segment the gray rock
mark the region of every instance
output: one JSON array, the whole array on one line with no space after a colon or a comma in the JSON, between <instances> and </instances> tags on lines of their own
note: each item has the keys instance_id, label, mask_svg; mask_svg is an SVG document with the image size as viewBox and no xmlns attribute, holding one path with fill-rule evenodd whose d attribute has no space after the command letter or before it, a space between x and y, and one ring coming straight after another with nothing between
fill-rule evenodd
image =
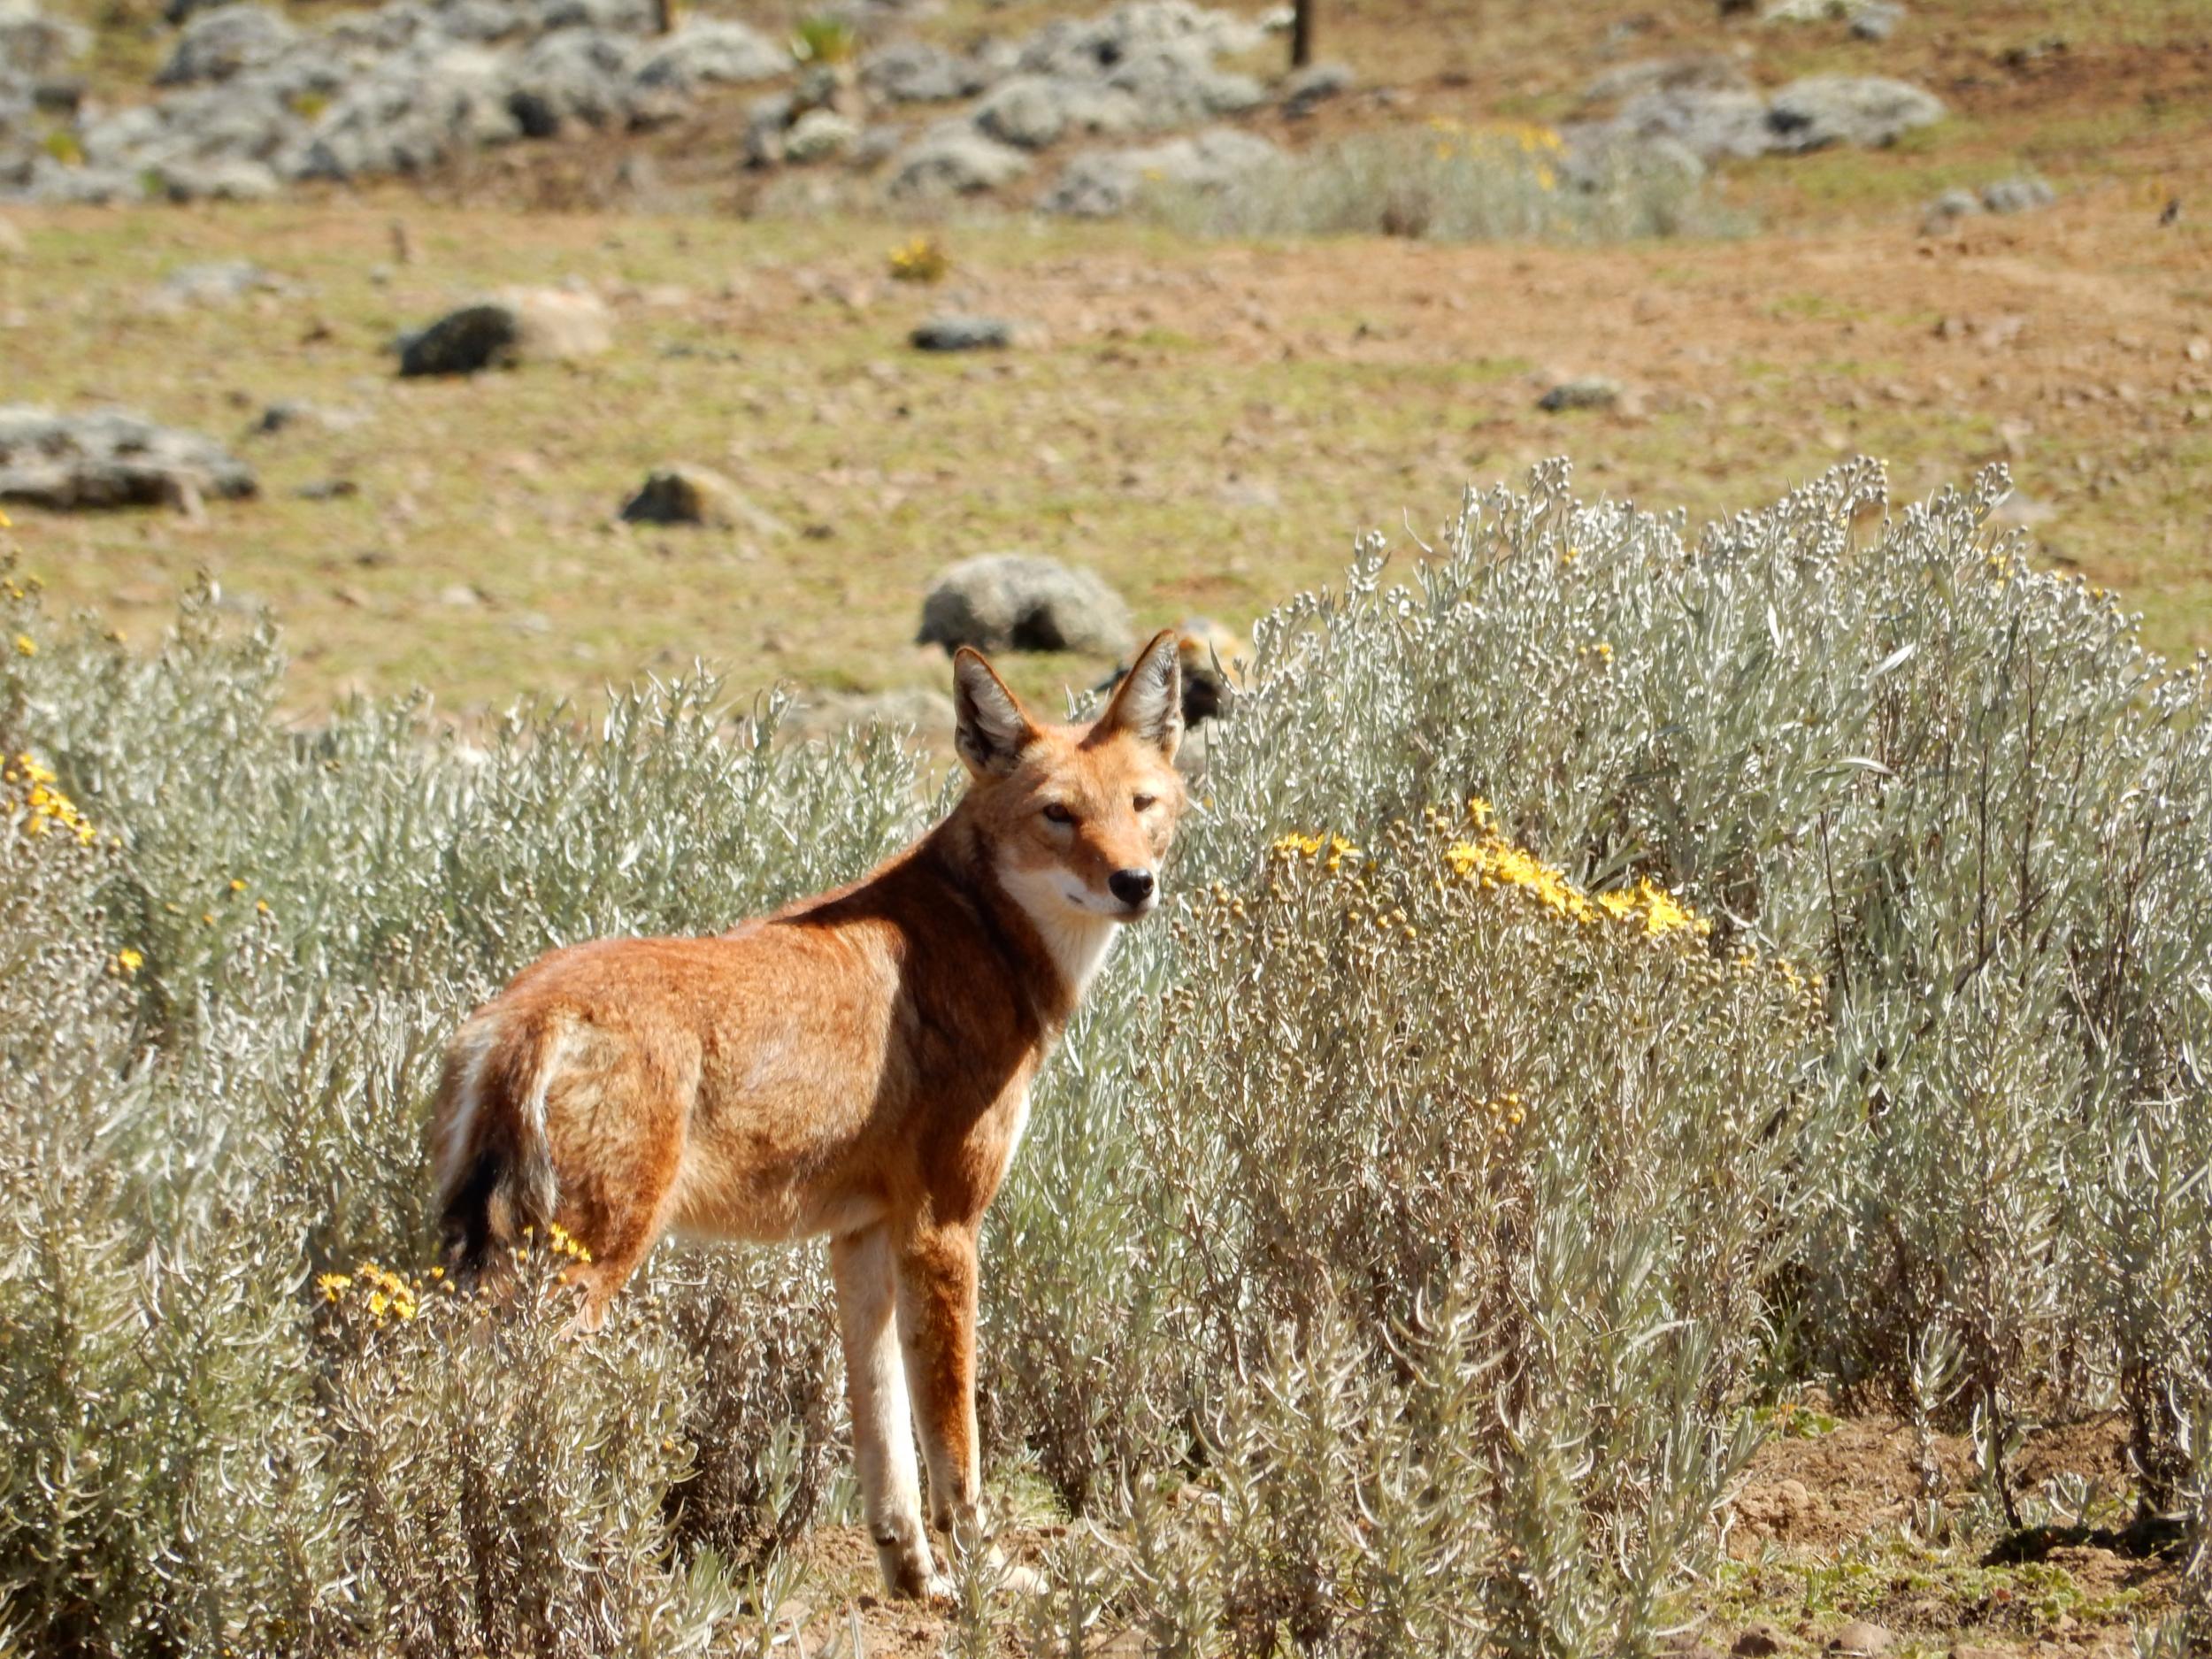
<instances>
[{"instance_id":1,"label":"gray rock","mask_svg":"<svg viewBox=\"0 0 2212 1659\"><path fill-rule=\"evenodd\" d=\"M784 135L783 152L786 158L794 164L807 165L830 159L851 151L861 135L856 123L831 109L815 108L800 116Z\"/></svg>"},{"instance_id":2,"label":"gray rock","mask_svg":"<svg viewBox=\"0 0 2212 1659\"><path fill-rule=\"evenodd\" d=\"M784 160L786 136L795 119L795 102L787 93L777 93L754 101L749 107L744 147L747 165L755 168L776 165Z\"/></svg>"},{"instance_id":3,"label":"gray rock","mask_svg":"<svg viewBox=\"0 0 2212 1659\"><path fill-rule=\"evenodd\" d=\"M1718 52L1699 52L1657 58L1645 59L1616 66L1595 78L1586 87L1583 96L1587 103L1613 103L1648 93L1748 92L1754 88L1739 58Z\"/></svg>"},{"instance_id":4,"label":"gray rock","mask_svg":"<svg viewBox=\"0 0 2212 1659\"><path fill-rule=\"evenodd\" d=\"M686 22L669 36L651 47L635 69L641 85L688 89L705 84L741 84L771 79L788 72L794 65L789 53L757 31L733 20L701 19Z\"/></svg>"},{"instance_id":5,"label":"gray rock","mask_svg":"<svg viewBox=\"0 0 2212 1659\"><path fill-rule=\"evenodd\" d=\"M253 495L257 486L251 470L204 434L163 427L125 411L104 411L72 418L27 406L0 407L0 501L18 501L58 511L165 504L188 506L207 497L239 497Z\"/></svg>"},{"instance_id":6,"label":"gray rock","mask_svg":"<svg viewBox=\"0 0 2212 1659\"><path fill-rule=\"evenodd\" d=\"M148 170L147 177L154 190L171 203L182 204L205 200L237 202L273 201L281 191L281 181L273 169L263 163L242 157L218 158L203 161L179 160L159 163Z\"/></svg>"},{"instance_id":7,"label":"gray rock","mask_svg":"<svg viewBox=\"0 0 2212 1659\"><path fill-rule=\"evenodd\" d=\"M282 400L266 406L254 425L253 431L259 435L273 435L303 426L315 426L332 432L348 431L362 425L367 418L359 411L328 407L300 400Z\"/></svg>"},{"instance_id":8,"label":"gray rock","mask_svg":"<svg viewBox=\"0 0 2212 1659\"><path fill-rule=\"evenodd\" d=\"M73 20L47 15L32 4L0 0L0 73L12 72L32 81L58 73L85 54L91 43L90 31Z\"/></svg>"},{"instance_id":9,"label":"gray rock","mask_svg":"<svg viewBox=\"0 0 2212 1659\"><path fill-rule=\"evenodd\" d=\"M25 200L42 204L100 205L143 200L145 193L143 180L138 173L127 168L98 165L65 166L42 154L35 158L28 178L19 189Z\"/></svg>"},{"instance_id":10,"label":"gray rock","mask_svg":"<svg viewBox=\"0 0 2212 1659\"><path fill-rule=\"evenodd\" d=\"M1210 190L1224 188L1254 171L1279 163L1284 153L1268 140L1234 129L1217 127L1153 146L1117 151L1090 150L1072 157L1057 181L1037 204L1041 211L1067 217L1107 218L1130 211L1148 188Z\"/></svg>"},{"instance_id":11,"label":"gray rock","mask_svg":"<svg viewBox=\"0 0 2212 1659\"><path fill-rule=\"evenodd\" d=\"M1873 42L1886 41L1903 19L1904 7L1894 0L1863 0L1850 17L1849 32L1855 38Z\"/></svg>"},{"instance_id":12,"label":"gray rock","mask_svg":"<svg viewBox=\"0 0 2212 1659\"><path fill-rule=\"evenodd\" d=\"M764 536L780 536L787 532L781 522L750 501L731 480L709 468L679 465L653 472L623 508L619 516L627 522L692 525L728 529L745 529Z\"/></svg>"},{"instance_id":13,"label":"gray rock","mask_svg":"<svg viewBox=\"0 0 2212 1659\"><path fill-rule=\"evenodd\" d=\"M949 568L939 577L926 598L918 642L941 644L949 653L964 644L985 650L1066 650L1111 657L1126 650L1133 634L1129 613L1124 601L1095 574L1042 557L1003 552L969 559Z\"/></svg>"},{"instance_id":14,"label":"gray rock","mask_svg":"<svg viewBox=\"0 0 2212 1659\"><path fill-rule=\"evenodd\" d=\"M909 40L891 42L863 58L858 67L862 84L873 96L889 102L918 103L957 101L982 92L996 77L992 68L979 58L957 55L935 45Z\"/></svg>"},{"instance_id":15,"label":"gray rock","mask_svg":"<svg viewBox=\"0 0 2212 1659\"><path fill-rule=\"evenodd\" d=\"M1303 119L1321 104L1347 93L1356 83L1356 76L1348 65L1334 61L1310 65L1294 72L1280 84L1279 97L1285 114L1293 119Z\"/></svg>"},{"instance_id":16,"label":"gray rock","mask_svg":"<svg viewBox=\"0 0 2212 1659\"><path fill-rule=\"evenodd\" d=\"M972 116L978 127L994 138L1025 150L1041 150L1070 134L1110 134L1131 132L1139 124L1140 110L1135 99L1126 92L1092 81L1048 75L1018 74L999 83L980 103Z\"/></svg>"},{"instance_id":17,"label":"gray rock","mask_svg":"<svg viewBox=\"0 0 2212 1659\"><path fill-rule=\"evenodd\" d=\"M972 316L945 316L928 320L913 329L909 342L918 350L946 352L1009 348L1013 342L1012 326L1003 319Z\"/></svg>"},{"instance_id":18,"label":"gray rock","mask_svg":"<svg viewBox=\"0 0 2212 1659\"><path fill-rule=\"evenodd\" d=\"M1578 410L1608 409L1617 403L1623 391L1618 383L1601 376L1586 376L1563 381L1550 388L1539 400L1539 408L1548 412Z\"/></svg>"},{"instance_id":19,"label":"gray rock","mask_svg":"<svg viewBox=\"0 0 2212 1659\"><path fill-rule=\"evenodd\" d=\"M1893 143L1904 134L1939 120L1947 113L1941 101L1922 88L1886 77L1809 76L1790 83L1774 96L1766 116L1772 150L1798 154L1841 142L1878 148Z\"/></svg>"},{"instance_id":20,"label":"gray rock","mask_svg":"<svg viewBox=\"0 0 2212 1659\"><path fill-rule=\"evenodd\" d=\"M1229 12L1213 11L1180 0L1133 0L1128 4L1087 19L1056 19L1041 28L1019 50L1017 65L1025 71L1073 76L1102 76L1148 51L1164 48L1194 47L1204 59L1254 50L1263 42L1266 30Z\"/></svg>"},{"instance_id":21,"label":"gray rock","mask_svg":"<svg viewBox=\"0 0 2212 1659\"><path fill-rule=\"evenodd\" d=\"M154 78L157 86L179 86L226 81L243 71L275 62L299 43L300 32L279 12L258 4L229 4L196 13L188 23L170 56Z\"/></svg>"},{"instance_id":22,"label":"gray rock","mask_svg":"<svg viewBox=\"0 0 2212 1659\"><path fill-rule=\"evenodd\" d=\"M570 28L588 28L638 35L649 35L657 24L655 0L535 0L526 6L526 16L534 13L534 25L537 32L546 33Z\"/></svg>"},{"instance_id":23,"label":"gray rock","mask_svg":"<svg viewBox=\"0 0 2212 1659\"><path fill-rule=\"evenodd\" d=\"M1628 97L1611 126L1616 131L1638 139L1666 138L1676 142L1703 163L1725 157L1749 157L1763 154L1774 142L1769 107L1757 95L1747 91L1655 88Z\"/></svg>"},{"instance_id":24,"label":"gray rock","mask_svg":"<svg viewBox=\"0 0 2212 1659\"><path fill-rule=\"evenodd\" d=\"M1256 108L1266 100L1263 88L1252 76L1216 69L1205 47L1194 42L1143 50L1110 70L1106 84L1129 96L1136 105L1138 124L1151 130L1174 128Z\"/></svg>"},{"instance_id":25,"label":"gray rock","mask_svg":"<svg viewBox=\"0 0 2212 1659\"><path fill-rule=\"evenodd\" d=\"M964 126L949 125L933 128L894 159L887 192L895 198L972 194L1002 187L1027 173L1031 164L1023 153Z\"/></svg>"},{"instance_id":26,"label":"gray rock","mask_svg":"<svg viewBox=\"0 0 2212 1659\"><path fill-rule=\"evenodd\" d=\"M179 268L165 277L146 299L149 310L181 311L204 306L232 305L256 293L284 291L286 283L254 263L241 260L199 263Z\"/></svg>"},{"instance_id":27,"label":"gray rock","mask_svg":"<svg viewBox=\"0 0 2212 1659\"><path fill-rule=\"evenodd\" d=\"M534 360L568 360L603 353L612 344L605 307L595 297L554 289L513 291L458 309L398 341L402 377L467 374Z\"/></svg>"},{"instance_id":28,"label":"gray rock","mask_svg":"<svg viewBox=\"0 0 2212 1659\"><path fill-rule=\"evenodd\" d=\"M450 46L428 39L390 55L349 85L314 126L296 170L301 176L347 180L358 176L421 172L467 150L518 139L524 129L511 111L506 68L497 55L477 47Z\"/></svg>"},{"instance_id":29,"label":"gray rock","mask_svg":"<svg viewBox=\"0 0 2212 1659\"><path fill-rule=\"evenodd\" d=\"M1984 188L1980 195L1980 203L1990 213L2005 214L2038 210L2050 205L2056 201L2056 192L2047 181L2036 175L2024 174L1994 182Z\"/></svg>"},{"instance_id":30,"label":"gray rock","mask_svg":"<svg viewBox=\"0 0 2212 1659\"><path fill-rule=\"evenodd\" d=\"M631 114L630 81L636 42L632 38L603 30L578 27L547 35L523 50L507 71L507 105L525 136L549 137L574 124L595 128L626 127Z\"/></svg>"},{"instance_id":31,"label":"gray rock","mask_svg":"<svg viewBox=\"0 0 2212 1659\"><path fill-rule=\"evenodd\" d=\"M1924 211L1921 228L1924 234L1939 234L1955 227L1961 219L1980 214L1983 211L1982 199L1972 191L1960 188L1953 188L1945 191L1928 204Z\"/></svg>"}]
</instances>

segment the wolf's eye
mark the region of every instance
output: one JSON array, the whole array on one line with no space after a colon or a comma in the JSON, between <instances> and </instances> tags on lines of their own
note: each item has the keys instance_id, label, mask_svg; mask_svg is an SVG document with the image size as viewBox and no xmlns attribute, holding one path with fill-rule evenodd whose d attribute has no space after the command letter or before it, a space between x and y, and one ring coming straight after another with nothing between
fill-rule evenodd
<instances>
[{"instance_id":1,"label":"wolf's eye","mask_svg":"<svg viewBox=\"0 0 2212 1659\"><path fill-rule=\"evenodd\" d=\"M1049 822L1062 826L1072 825L1076 820L1075 814L1064 805L1056 802L1047 804L1042 810L1043 815Z\"/></svg>"},{"instance_id":2,"label":"wolf's eye","mask_svg":"<svg viewBox=\"0 0 2212 1659\"><path fill-rule=\"evenodd\" d=\"M1133 798L1133 809L1141 813L1148 810L1156 803L1156 797L1150 795L1139 794Z\"/></svg>"}]
</instances>

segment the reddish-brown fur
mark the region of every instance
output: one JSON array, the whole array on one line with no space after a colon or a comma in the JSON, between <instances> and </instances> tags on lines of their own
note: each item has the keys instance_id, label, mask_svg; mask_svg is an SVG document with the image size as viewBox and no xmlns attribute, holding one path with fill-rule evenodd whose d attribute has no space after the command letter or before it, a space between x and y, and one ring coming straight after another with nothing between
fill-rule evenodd
<instances>
[{"instance_id":1,"label":"reddish-brown fur","mask_svg":"<svg viewBox=\"0 0 2212 1659\"><path fill-rule=\"evenodd\" d=\"M456 1034L433 1118L433 1135L449 1254L464 1273L494 1266L524 1226L560 1223L590 1249L578 1319L588 1329L664 1234L767 1241L830 1236L862 1481L887 1582L910 1594L940 1585L921 1518L907 1393L929 1471L933 1520L971 1541L982 1532L973 1394L978 1230L1025 1122L1028 1086L1120 925L1148 911L1182 798L1172 757L1181 726L1174 637L1164 634L1149 645L1103 715L1087 728L1041 726L973 651L956 658L960 752L973 778L965 798L937 828L863 880L710 939L602 940L553 952L526 970Z\"/></svg>"}]
</instances>

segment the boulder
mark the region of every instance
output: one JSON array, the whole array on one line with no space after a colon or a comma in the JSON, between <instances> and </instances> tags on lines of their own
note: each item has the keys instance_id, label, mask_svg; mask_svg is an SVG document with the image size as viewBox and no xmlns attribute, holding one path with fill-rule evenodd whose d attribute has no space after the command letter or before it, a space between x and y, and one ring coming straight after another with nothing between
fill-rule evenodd
<instances>
[{"instance_id":1,"label":"boulder","mask_svg":"<svg viewBox=\"0 0 2212 1659\"><path fill-rule=\"evenodd\" d=\"M979 349L1005 349L1013 343L1012 326L1002 319L967 316L945 316L928 320L913 329L909 342L918 350L952 352Z\"/></svg>"},{"instance_id":2,"label":"boulder","mask_svg":"<svg viewBox=\"0 0 2212 1659\"><path fill-rule=\"evenodd\" d=\"M2039 210L2051 205L2056 199L2056 192L2047 181L2034 174L2023 174L1995 181L1985 187L1979 195L1980 204L1990 213L2005 214Z\"/></svg>"},{"instance_id":3,"label":"boulder","mask_svg":"<svg viewBox=\"0 0 2212 1659\"><path fill-rule=\"evenodd\" d=\"M1095 574L1044 557L1018 553L1002 553L971 558L946 570L926 596L918 642L941 644L949 653L965 644L987 651L1064 650L1110 657L1125 651L1131 641L1131 621L1125 602Z\"/></svg>"},{"instance_id":4,"label":"boulder","mask_svg":"<svg viewBox=\"0 0 2212 1659\"><path fill-rule=\"evenodd\" d=\"M786 159L795 164L806 165L833 158L851 151L860 138L860 129L852 119L828 108L815 108L800 116L784 134L783 151Z\"/></svg>"},{"instance_id":5,"label":"boulder","mask_svg":"<svg viewBox=\"0 0 2212 1659\"><path fill-rule=\"evenodd\" d=\"M1074 76L1102 76L1145 52L1165 48L1192 48L1204 59L1255 50L1264 42L1265 30L1234 14L1202 7L1183 0L1133 0L1128 4L1091 18L1057 19L1044 26L1019 50L1017 61L1021 70Z\"/></svg>"},{"instance_id":6,"label":"boulder","mask_svg":"<svg viewBox=\"0 0 2212 1659\"><path fill-rule=\"evenodd\" d=\"M977 127L994 138L1025 150L1044 149L1068 134L1110 134L1131 132L1139 123L1140 110L1131 95L1093 81L1036 74L1018 74L999 83L979 104L973 116Z\"/></svg>"},{"instance_id":7,"label":"boulder","mask_svg":"<svg viewBox=\"0 0 2212 1659\"><path fill-rule=\"evenodd\" d=\"M570 360L604 352L611 346L611 322L605 307L595 296L555 289L514 291L458 309L400 340L400 374L410 377L465 374L533 361Z\"/></svg>"},{"instance_id":8,"label":"boulder","mask_svg":"<svg viewBox=\"0 0 2212 1659\"><path fill-rule=\"evenodd\" d=\"M909 40L892 42L862 58L859 66L860 83L876 98L896 103L953 102L977 95L996 79L995 70L979 58L958 55L934 45Z\"/></svg>"},{"instance_id":9,"label":"boulder","mask_svg":"<svg viewBox=\"0 0 2212 1659\"><path fill-rule=\"evenodd\" d=\"M744 529L764 536L778 536L786 533L783 524L751 501L728 478L704 467L676 465L653 472L620 511L621 519L633 523L680 524L728 529Z\"/></svg>"},{"instance_id":10,"label":"boulder","mask_svg":"<svg viewBox=\"0 0 2212 1659\"><path fill-rule=\"evenodd\" d=\"M1176 128L1256 108L1266 100L1264 90L1252 76L1217 69L1205 48L1193 42L1143 50L1115 66L1106 75L1106 84L1127 96L1135 106L1138 125L1151 130Z\"/></svg>"},{"instance_id":11,"label":"boulder","mask_svg":"<svg viewBox=\"0 0 2212 1659\"><path fill-rule=\"evenodd\" d=\"M1827 74L1805 77L1779 89L1768 108L1769 148L1786 153L1799 153L1841 143L1878 148L1889 145L1908 132L1940 121L1947 111L1940 100L1924 89L1888 77Z\"/></svg>"},{"instance_id":12,"label":"boulder","mask_svg":"<svg viewBox=\"0 0 2212 1659\"><path fill-rule=\"evenodd\" d=\"M1131 211L1148 187L1207 190L1224 188L1248 173L1280 161L1284 153L1268 140L1234 129L1217 127L1153 146L1116 151L1089 150L1072 157L1057 181L1037 204L1041 211L1057 215L1088 218L1113 217Z\"/></svg>"},{"instance_id":13,"label":"boulder","mask_svg":"<svg viewBox=\"0 0 2212 1659\"><path fill-rule=\"evenodd\" d=\"M630 120L632 66L636 49L634 38L600 29L572 28L548 35L523 50L506 71L507 104L524 135L548 138L572 125L598 128L626 127Z\"/></svg>"},{"instance_id":14,"label":"boulder","mask_svg":"<svg viewBox=\"0 0 2212 1659\"><path fill-rule=\"evenodd\" d=\"M686 22L670 35L649 48L634 72L639 83L651 87L671 87L686 90L705 84L741 84L771 79L788 72L794 66L790 53L757 31L733 20L698 19Z\"/></svg>"},{"instance_id":15,"label":"boulder","mask_svg":"<svg viewBox=\"0 0 2212 1659\"><path fill-rule=\"evenodd\" d=\"M512 141L524 134L513 110L509 67L498 54L479 47L449 44L430 35L392 54L350 80L314 126L292 171L303 177L348 180L365 175L419 173L471 149Z\"/></svg>"},{"instance_id":16,"label":"boulder","mask_svg":"<svg viewBox=\"0 0 2212 1659\"><path fill-rule=\"evenodd\" d=\"M1618 102L1647 93L1721 92L1747 92L1755 89L1740 59L1727 53L1696 52L1670 57L1639 60L1608 70L1589 82L1582 94L1586 102L1594 104Z\"/></svg>"},{"instance_id":17,"label":"boulder","mask_svg":"<svg viewBox=\"0 0 2212 1659\"><path fill-rule=\"evenodd\" d=\"M1356 83L1356 76L1348 65L1333 61L1310 65L1293 72L1281 84L1278 93L1284 113L1291 119L1304 119L1323 103L1348 92Z\"/></svg>"},{"instance_id":18,"label":"boulder","mask_svg":"<svg viewBox=\"0 0 2212 1659\"><path fill-rule=\"evenodd\" d=\"M203 306L232 306L256 293L284 291L285 282L250 261L236 260L197 263L180 267L165 276L145 299L149 311L179 311Z\"/></svg>"},{"instance_id":19,"label":"boulder","mask_svg":"<svg viewBox=\"0 0 2212 1659\"><path fill-rule=\"evenodd\" d=\"M1584 376L1563 381L1548 388L1539 400L1539 408L1548 412L1579 410L1612 408L1619 402L1623 390L1617 382L1602 376Z\"/></svg>"},{"instance_id":20,"label":"boulder","mask_svg":"<svg viewBox=\"0 0 2212 1659\"><path fill-rule=\"evenodd\" d=\"M35 5L17 0L0 0L0 76L11 72L34 81L56 74L84 55L91 44L90 32L82 25L67 19L47 15Z\"/></svg>"},{"instance_id":21,"label":"boulder","mask_svg":"<svg viewBox=\"0 0 2212 1659\"><path fill-rule=\"evenodd\" d=\"M925 197L979 193L1008 184L1029 172L1030 162L1024 153L961 124L934 127L894 158L887 191L895 198Z\"/></svg>"},{"instance_id":22,"label":"boulder","mask_svg":"<svg viewBox=\"0 0 2212 1659\"><path fill-rule=\"evenodd\" d=\"M180 86L227 81L244 71L275 62L299 43L300 33L283 15L266 6L254 4L229 4L196 13L185 27L173 51L154 78L157 86Z\"/></svg>"},{"instance_id":23,"label":"boulder","mask_svg":"<svg viewBox=\"0 0 2212 1659\"><path fill-rule=\"evenodd\" d=\"M1703 164L1724 157L1749 157L1763 154L1773 142L1770 107L1756 94L1747 91L1694 88L1653 88L1629 96L1609 126L1613 132L1639 140L1663 138L1675 142Z\"/></svg>"},{"instance_id":24,"label":"boulder","mask_svg":"<svg viewBox=\"0 0 2212 1659\"><path fill-rule=\"evenodd\" d=\"M26 406L0 407L0 501L17 501L57 511L166 504L188 507L207 497L242 497L256 493L253 472L211 439L199 434L164 427L124 411L104 411L71 418Z\"/></svg>"},{"instance_id":25,"label":"boulder","mask_svg":"<svg viewBox=\"0 0 2212 1659\"><path fill-rule=\"evenodd\" d=\"M238 202L269 201L280 195L282 183L274 170L264 163L242 157L218 158L204 161L183 160L163 162L148 169L146 178L155 193L175 204L206 200Z\"/></svg>"}]
</instances>

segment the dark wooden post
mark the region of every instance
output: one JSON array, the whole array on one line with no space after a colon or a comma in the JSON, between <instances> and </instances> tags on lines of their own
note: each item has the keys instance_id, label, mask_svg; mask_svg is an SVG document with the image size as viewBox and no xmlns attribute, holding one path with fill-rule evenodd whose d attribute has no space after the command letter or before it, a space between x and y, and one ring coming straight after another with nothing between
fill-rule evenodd
<instances>
[{"instance_id":1,"label":"dark wooden post","mask_svg":"<svg viewBox=\"0 0 2212 1659\"><path fill-rule=\"evenodd\" d=\"M1307 66L1312 61L1314 12L1316 0L1294 0L1291 53L1291 62L1294 68Z\"/></svg>"}]
</instances>

